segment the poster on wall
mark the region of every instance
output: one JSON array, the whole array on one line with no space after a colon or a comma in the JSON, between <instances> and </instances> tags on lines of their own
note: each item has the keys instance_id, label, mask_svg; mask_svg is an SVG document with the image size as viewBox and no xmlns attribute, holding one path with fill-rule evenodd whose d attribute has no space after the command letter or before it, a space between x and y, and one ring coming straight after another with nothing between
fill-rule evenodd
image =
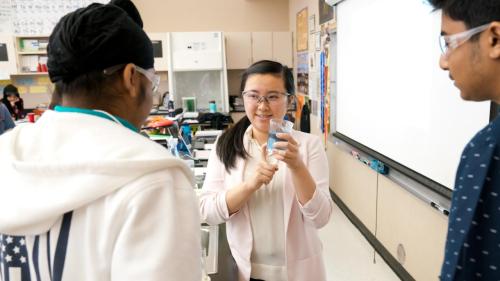
<instances>
[{"instance_id":1,"label":"poster on wall","mask_svg":"<svg viewBox=\"0 0 500 281\"><path fill-rule=\"evenodd\" d=\"M333 20L334 16L334 7L331 6L326 3L325 0L319 0L319 24L322 24L329 21Z\"/></svg>"},{"instance_id":2,"label":"poster on wall","mask_svg":"<svg viewBox=\"0 0 500 281\"><path fill-rule=\"evenodd\" d=\"M309 58L308 52L299 52L301 53L297 53L297 92L304 95L308 95L309 91L309 63L308 56Z\"/></svg>"},{"instance_id":3,"label":"poster on wall","mask_svg":"<svg viewBox=\"0 0 500 281\"><path fill-rule=\"evenodd\" d=\"M304 8L304 9L298 12L296 18L296 28L297 36L296 40L297 46L297 52L307 51L308 49L308 12L307 8Z\"/></svg>"},{"instance_id":4,"label":"poster on wall","mask_svg":"<svg viewBox=\"0 0 500 281\"><path fill-rule=\"evenodd\" d=\"M318 111L317 104L314 108L314 103L317 103L321 99L320 76L320 64L319 66L320 58L320 53L315 52L309 54L309 60L314 62L314 66L310 65L308 76L309 80L309 93L308 93L310 98L313 103L312 112L311 113L318 116Z\"/></svg>"},{"instance_id":5,"label":"poster on wall","mask_svg":"<svg viewBox=\"0 0 500 281\"><path fill-rule=\"evenodd\" d=\"M10 1L8 0L0 0L0 33L11 33L12 26L11 19L11 10Z\"/></svg>"},{"instance_id":6,"label":"poster on wall","mask_svg":"<svg viewBox=\"0 0 500 281\"><path fill-rule=\"evenodd\" d=\"M309 34L313 34L315 31L316 24L315 21L315 15L313 14L309 16L309 20L308 25Z\"/></svg>"},{"instance_id":7,"label":"poster on wall","mask_svg":"<svg viewBox=\"0 0 500 281\"><path fill-rule=\"evenodd\" d=\"M16 34L31 35L50 34L57 23L63 16L70 12L74 11L79 8L88 6L93 3L107 4L110 0L61 0L57 1L51 0L0 0L0 33L5 27L12 29L12 33ZM6 7L10 14L6 14ZM3 23L7 21L7 25Z\"/></svg>"},{"instance_id":8,"label":"poster on wall","mask_svg":"<svg viewBox=\"0 0 500 281\"><path fill-rule=\"evenodd\" d=\"M319 72L314 71L310 71L308 75L309 82L308 80L309 86L309 96L310 100L317 103L320 99L320 81ZM314 111L311 107L311 113L314 115L318 115L318 112L316 107Z\"/></svg>"}]
</instances>

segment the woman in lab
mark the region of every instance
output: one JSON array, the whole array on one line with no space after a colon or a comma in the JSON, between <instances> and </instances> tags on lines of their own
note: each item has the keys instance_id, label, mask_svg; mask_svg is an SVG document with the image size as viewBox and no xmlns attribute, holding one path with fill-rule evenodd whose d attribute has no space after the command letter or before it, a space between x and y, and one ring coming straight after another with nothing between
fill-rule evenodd
<instances>
[{"instance_id":1,"label":"woman in lab","mask_svg":"<svg viewBox=\"0 0 500 281\"><path fill-rule=\"evenodd\" d=\"M24 104L22 99L19 94L17 87L11 84L9 84L4 88L2 101L9 111L11 115L14 120L18 120L24 118L25 114L24 113Z\"/></svg>"},{"instance_id":2,"label":"woman in lab","mask_svg":"<svg viewBox=\"0 0 500 281\"><path fill-rule=\"evenodd\" d=\"M293 130L288 134L278 134L277 137L283 140L275 143L272 155L267 154L266 149L270 120L284 118L289 104L294 97L294 84L292 72L287 67L272 61L259 61L250 66L243 74L240 88L244 102L246 116L220 136L209 158L206 177L200 199L200 208L203 220L212 225L227 222L227 238L233 256L238 266L239 280L264 280L268 281L289 280L326 280L325 271L322 255L322 245L316 230L328 223L332 211L333 205L329 192L329 176L328 161L319 137ZM277 164L271 164L269 156L279 160Z\"/></svg>"}]
</instances>

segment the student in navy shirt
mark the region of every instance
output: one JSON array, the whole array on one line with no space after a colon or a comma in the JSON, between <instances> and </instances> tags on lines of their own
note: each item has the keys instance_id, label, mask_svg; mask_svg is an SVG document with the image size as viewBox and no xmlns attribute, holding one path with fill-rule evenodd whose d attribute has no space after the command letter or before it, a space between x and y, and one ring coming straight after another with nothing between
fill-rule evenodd
<instances>
[{"instance_id":1,"label":"student in navy shirt","mask_svg":"<svg viewBox=\"0 0 500 281\"><path fill-rule=\"evenodd\" d=\"M498 117L474 136L464 149L458 169L453 193L445 251L440 280L500 280L500 119ZM500 0L430 0L434 8L442 10L442 28L440 41L443 52L440 59L440 68L447 70L464 100L475 101L493 101L500 104Z\"/></svg>"}]
</instances>

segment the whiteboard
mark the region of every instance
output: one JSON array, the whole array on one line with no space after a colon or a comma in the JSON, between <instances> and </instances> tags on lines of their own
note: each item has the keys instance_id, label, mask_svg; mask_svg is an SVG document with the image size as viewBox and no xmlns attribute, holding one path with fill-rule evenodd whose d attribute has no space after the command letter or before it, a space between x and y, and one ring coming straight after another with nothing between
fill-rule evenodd
<instances>
[{"instance_id":1,"label":"whiteboard","mask_svg":"<svg viewBox=\"0 0 500 281\"><path fill-rule=\"evenodd\" d=\"M441 16L438 12L432 12L432 7L424 0L344 0L337 5L337 131L350 138L426 177L451 189L453 188L455 175L463 148L476 132L486 125L489 119L489 102L464 102L446 72L440 69L438 63L440 52L438 40Z\"/></svg>"}]
</instances>

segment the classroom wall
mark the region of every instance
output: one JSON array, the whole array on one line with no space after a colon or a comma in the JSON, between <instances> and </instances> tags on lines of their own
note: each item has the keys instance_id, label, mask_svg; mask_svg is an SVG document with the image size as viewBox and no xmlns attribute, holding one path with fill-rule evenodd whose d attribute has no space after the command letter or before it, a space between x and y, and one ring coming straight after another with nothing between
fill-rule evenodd
<instances>
[{"instance_id":1,"label":"classroom wall","mask_svg":"<svg viewBox=\"0 0 500 281\"><path fill-rule=\"evenodd\" d=\"M372 170L355 159L348 153L341 150L330 140L325 144L330 170L330 187L367 228L384 246L394 257L398 260L398 246L404 248L404 257L400 254L399 261L415 280L438 280L441 265L444 255L444 248L447 225L447 217L437 211L399 186L382 175L378 175ZM308 15L314 14L316 18L316 26L318 21L318 0L290 0L289 7L289 28L295 35L296 29L296 14L306 6L308 9ZM318 116L311 115L311 134L322 135L320 131L316 126ZM328 267L335 267L329 261L325 261ZM315 30L320 30L317 25Z\"/></svg>"},{"instance_id":2,"label":"classroom wall","mask_svg":"<svg viewBox=\"0 0 500 281\"><path fill-rule=\"evenodd\" d=\"M204 1L200 0L194 1L154 0L133 0L142 16L146 32L199 31L288 31L289 26L288 15L288 0L216 0ZM33 108L40 104L49 103L52 88L44 78L33 77L16 77L10 80L17 85L21 85L26 92L21 94L25 102L26 108ZM231 87L229 94L237 94L239 85L239 72L228 76L228 83ZM167 73L161 73L162 78L158 95L153 98L156 104L159 100L159 94L168 90ZM44 93L30 93L31 89L39 91L43 88L48 90Z\"/></svg>"},{"instance_id":3,"label":"classroom wall","mask_svg":"<svg viewBox=\"0 0 500 281\"><path fill-rule=\"evenodd\" d=\"M314 30L319 30L318 19L319 21L319 15L318 17L319 11L318 0L289 0L289 29L294 35L294 69L297 69L297 65L296 52L297 47L296 42L296 19L297 13L301 11L302 9L307 8L308 10L308 16L315 14L316 29ZM313 46L308 46L312 51Z\"/></svg>"},{"instance_id":4,"label":"classroom wall","mask_svg":"<svg viewBox=\"0 0 500 281\"><path fill-rule=\"evenodd\" d=\"M8 83L12 83L18 88L20 95L24 102L24 107L27 109L33 109L39 106L43 107L47 105L50 101L53 88L52 84L47 76L41 75L43 76L13 76ZM2 94L3 92L3 86L2 88Z\"/></svg>"},{"instance_id":5,"label":"classroom wall","mask_svg":"<svg viewBox=\"0 0 500 281\"><path fill-rule=\"evenodd\" d=\"M289 24L288 19L288 0L212 0L208 1L200 0L183 1L173 0L133 0L134 4L138 7L144 22L144 27L147 32L188 31L288 31Z\"/></svg>"},{"instance_id":6,"label":"classroom wall","mask_svg":"<svg viewBox=\"0 0 500 281\"><path fill-rule=\"evenodd\" d=\"M340 149L333 143L329 141L327 145L327 152L330 168L330 185L332 189L348 207L363 223L376 238L380 241L393 257L397 259L413 278L424 281L433 280L438 280L441 265L444 255L444 249L447 226L447 217L384 176L379 175L346 152ZM404 255L398 255L398 247L402 247ZM313 122L316 118L311 118Z\"/></svg>"}]
</instances>

